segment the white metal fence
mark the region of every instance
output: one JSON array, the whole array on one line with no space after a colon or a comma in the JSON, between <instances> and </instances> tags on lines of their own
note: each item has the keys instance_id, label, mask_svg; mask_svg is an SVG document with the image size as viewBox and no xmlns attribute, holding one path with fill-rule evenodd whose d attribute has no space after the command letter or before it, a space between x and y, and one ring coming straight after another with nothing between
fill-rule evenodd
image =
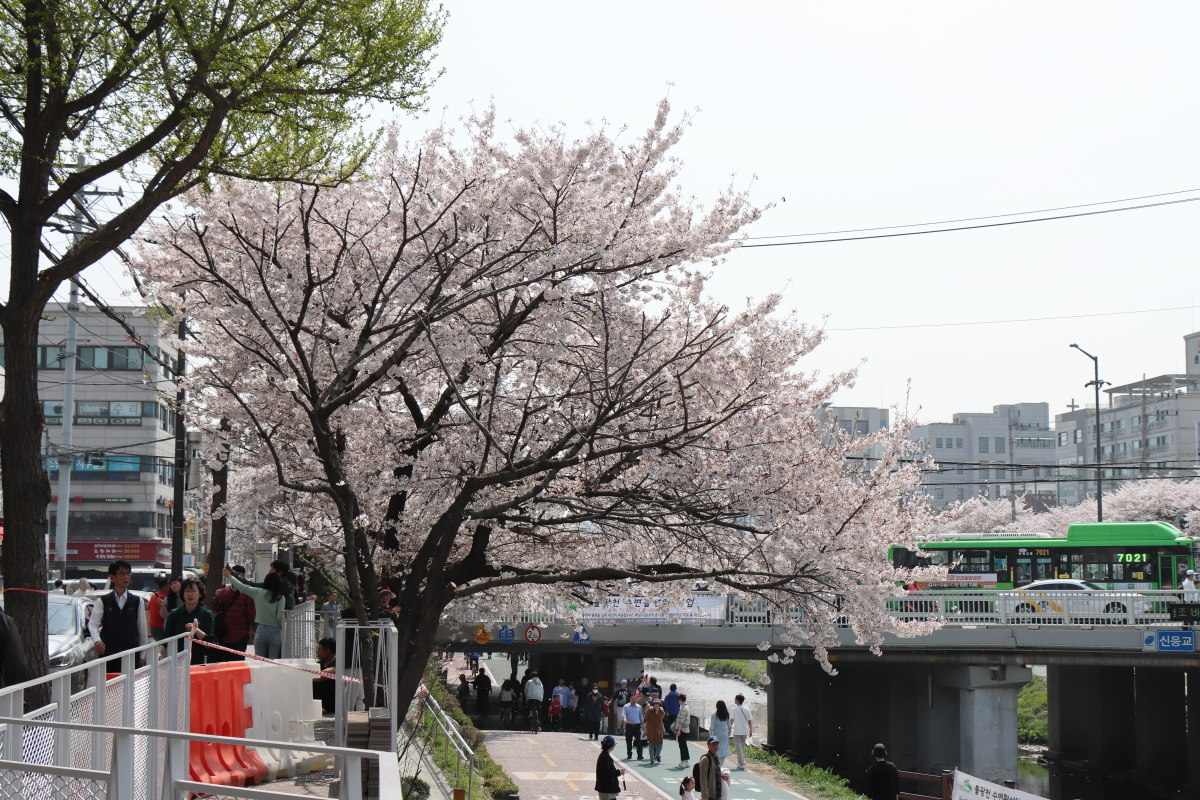
<instances>
[{"instance_id":1,"label":"white metal fence","mask_svg":"<svg viewBox=\"0 0 1200 800\"><path fill-rule=\"evenodd\" d=\"M291 610L285 611L282 619L281 638L281 652L283 658L291 658L316 659L316 644L322 636L323 625L319 611L315 608L315 601L310 600L296 606Z\"/></svg>"}]
</instances>

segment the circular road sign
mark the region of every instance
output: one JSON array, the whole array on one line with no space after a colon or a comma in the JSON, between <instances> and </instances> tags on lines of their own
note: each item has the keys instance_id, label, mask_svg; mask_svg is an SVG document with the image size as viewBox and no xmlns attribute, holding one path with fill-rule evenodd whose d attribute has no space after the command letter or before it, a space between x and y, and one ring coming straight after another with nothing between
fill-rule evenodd
<instances>
[{"instance_id":1,"label":"circular road sign","mask_svg":"<svg viewBox=\"0 0 1200 800\"><path fill-rule=\"evenodd\" d=\"M530 625L525 628L524 634L525 641L529 644L535 644L539 642L542 634L540 628L535 625Z\"/></svg>"},{"instance_id":2,"label":"circular road sign","mask_svg":"<svg viewBox=\"0 0 1200 800\"><path fill-rule=\"evenodd\" d=\"M477 626L473 632L474 640L479 644L486 644L490 638L490 633L487 627L483 626Z\"/></svg>"}]
</instances>

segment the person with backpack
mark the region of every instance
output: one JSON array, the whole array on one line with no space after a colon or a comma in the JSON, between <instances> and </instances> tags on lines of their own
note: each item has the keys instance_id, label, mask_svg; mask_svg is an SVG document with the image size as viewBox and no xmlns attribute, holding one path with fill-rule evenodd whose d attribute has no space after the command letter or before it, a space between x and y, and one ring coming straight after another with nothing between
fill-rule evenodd
<instances>
[{"instance_id":1,"label":"person with backpack","mask_svg":"<svg viewBox=\"0 0 1200 800\"><path fill-rule=\"evenodd\" d=\"M252 635L251 627L256 613L253 599L230 584L222 587L215 595L210 606L214 614L215 625L214 640L221 645L245 653ZM244 656L219 650L210 650L208 663L244 661ZM245 573L240 567L236 566L231 569L236 574Z\"/></svg>"},{"instance_id":2,"label":"person with backpack","mask_svg":"<svg viewBox=\"0 0 1200 800\"><path fill-rule=\"evenodd\" d=\"M693 768L693 775L701 795L701 800L721 800L721 760L717 754L720 741L716 736L710 736L707 741L707 752L702 755Z\"/></svg>"},{"instance_id":3,"label":"person with backpack","mask_svg":"<svg viewBox=\"0 0 1200 800\"><path fill-rule=\"evenodd\" d=\"M899 790L899 772L897 766L887 760L887 749L882 743L877 743L872 750L872 755L876 761L867 769L867 797L871 800L898 800Z\"/></svg>"}]
</instances>

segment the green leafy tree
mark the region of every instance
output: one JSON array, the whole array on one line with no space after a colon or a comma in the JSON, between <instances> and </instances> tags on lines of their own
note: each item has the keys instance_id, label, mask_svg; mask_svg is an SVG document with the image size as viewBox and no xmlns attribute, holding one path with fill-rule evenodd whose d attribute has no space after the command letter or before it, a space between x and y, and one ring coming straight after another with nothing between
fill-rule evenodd
<instances>
[{"instance_id":1,"label":"green leafy tree","mask_svg":"<svg viewBox=\"0 0 1200 800\"><path fill-rule=\"evenodd\" d=\"M29 0L0 4L0 162L8 191L0 190L0 209L10 234L9 294L0 307L5 363L5 389L0 411L0 449L5 527L2 564L6 589L46 589L45 535L50 486L39 456L44 418L37 397L36 347L43 309L60 285L121 246L162 203L217 176L329 184L345 180L357 170L376 139L361 127L374 102L408 110L418 106L428 86L431 59L444 22L443 12L422 0ZM45 239L56 227L55 216L70 210L80 189L106 178L121 181L128 194L119 213L94 221L88 232L57 255ZM7 611L16 619L33 677L47 670L45 599L32 592L12 592L6 596Z\"/></svg>"}]
</instances>

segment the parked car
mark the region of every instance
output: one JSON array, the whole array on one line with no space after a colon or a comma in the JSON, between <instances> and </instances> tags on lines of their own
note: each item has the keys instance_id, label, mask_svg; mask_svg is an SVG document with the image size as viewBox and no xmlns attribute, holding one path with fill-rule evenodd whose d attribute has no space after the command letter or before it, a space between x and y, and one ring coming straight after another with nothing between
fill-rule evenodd
<instances>
[{"instance_id":1,"label":"parked car","mask_svg":"<svg viewBox=\"0 0 1200 800\"><path fill-rule=\"evenodd\" d=\"M1007 612L1018 614L1065 614L1072 617L1101 614L1127 614L1131 607L1135 614L1143 614L1152 611L1152 600L1135 592L1114 592L1094 583L1076 579L1048 579L1033 582L1010 592L1003 592Z\"/></svg>"},{"instance_id":2,"label":"parked car","mask_svg":"<svg viewBox=\"0 0 1200 800\"><path fill-rule=\"evenodd\" d=\"M48 595L48 647L49 665L51 673L90 662L97 658L94 645L87 629L87 620L94 603L94 597L75 595ZM81 691L86 685L86 673L80 671L72 680L72 692ZM0 609L3 609L3 599L0 595Z\"/></svg>"}]
</instances>

